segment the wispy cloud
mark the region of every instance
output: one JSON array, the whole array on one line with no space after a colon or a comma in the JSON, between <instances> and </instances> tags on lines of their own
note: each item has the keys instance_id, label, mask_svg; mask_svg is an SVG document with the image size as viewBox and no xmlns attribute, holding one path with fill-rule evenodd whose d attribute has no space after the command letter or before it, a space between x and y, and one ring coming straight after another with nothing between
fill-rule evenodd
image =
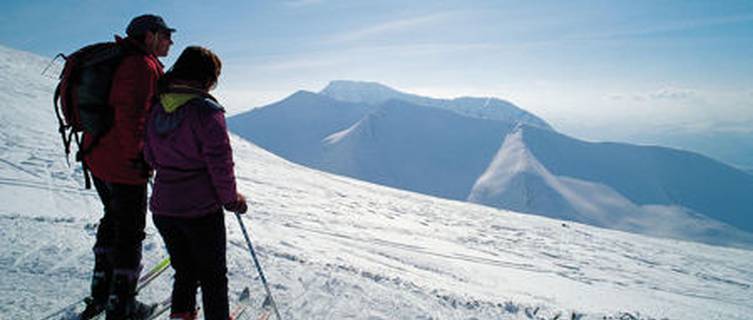
<instances>
[{"instance_id":1,"label":"wispy cloud","mask_svg":"<svg viewBox=\"0 0 753 320\"><path fill-rule=\"evenodd\" d=\"M385 34L402 32L436 24L449 18L454 13L448 12L442 12L433 14L389 21L343 33L332 36L328 41L332 43L351 42Z\"/></svg>"},{"instance_id":2,"label":"wispy cloud","mask_svg":"<svg viewBox=\"0 0 753 320\"><path fill-rule=\"evenodd\" d=\"M343 64L345 61L345 57L341 56L330 56L308 57L288 56L290 57L282 57L270 62L259 65L259 68L269 71L292 71L316 68L325 68L337 66Z\"/></svg>"},{"instance_id":3,"label":"wispy cloud","mask_svg":"<svg viewBox=\"0 0 753 320\"><path fill-rule=\"evenodd\" d=\"M324 2L324 0L289 0L284 2L284 4L290 7L295 7L295 8L308 6L320 4Z\"/></svg>"},{"instance_id":4,"label":"wispy cloud","mask_svg":"<svg viewBox=\"0 0 753 320\"><path fill-rule=\"evenodd\" d=\"M629 101L640 102L648 100L651 94L640 93L620 93L616 94L611 94L606 97L608 100L617 101Z\"/></svg>"},{"instance_id":5,"label":"wispy cloud","mask_svg":"<svg viewBox=\"0 0 753 320\"><path fill-rule=\"evenodd\" d=\"M271 71L298 71L306 69L337 67L355 67L365 61L375 61L374 63L382 66L389 65L395 68L399 67L393 63L385 62L376 62L387 57L391 57L386 61L414 61L428 55L435 57L441 55L490 49L497 47L493 44L481 43L426 43L422 44L389 45L373 46L362 46L341 50L322 51L271 57L267 60L256 65L261 69Z\"/></svg>"},{"instance_id":6,"label":"wispy cloud","mask_svg":"<svg viewBox=\"0 0 753 320\"><path fill-rule=\"evenodd\" d=\"M650 92L630 93L619 93L607 95L607 99L615 101L622 101L631 100L636 101L659 100L679 100L686 99L697 96L698 92L692 89L670 86L666 86Z\"/></svg>"},{"instance_id":7,"label":"wispy cloud","mask_svg":"<svg viewBox=\"0 0 753 320\"><path fill-rule=\"evenodd\" d=\"M753 133L753 118L749 119L745 119L737 121L728 121L719 123L714 127L717 132L730 133L749 134Z\"/></svg>"},{"instance_id":8,"label":"wispy cloud","mask_svg":"<svg viewBox=\"0 0 753 320\"><path fill-rule=\"evenodd\" d=\"M649 97L653 99L669 99L673 100L680 99L685 99L690 97L696 94L696 91L691 89L675 87L665 87L649 94Z\"/></svg>"},{"instance_id":9,"label":"wispy cloud","mask_svg":"<svg viewBox=\"0 0 753 320\"><path fill-rule=\"evenodd\" d=\"M701 28L719 26L743 22L749 22L753 21L753 15L748 14L746 15L740 15L699 19L672 21L668 21L660 24L644 26L632 29L590 35L591 38L612 38L621 37L644 36L668 32L683 31Z\"/></svg>"},{"instance_id":10,"label":"wispy cloud","mask_svg":"<svg viewBox=\"0 0 753 320\"><path fill-rule=\"evenodd\" d=\"M642 25L628 25L617 27L608 27L587 32L577 32L569 34L558 34L555 38L531 41L529 44L534 45L554 45L566 43L570 43L574 41L604 41L637 38L642 38L650 36L674 32L690 31L696 29L721 26L738 23L749 22L753 22L753 14L747 14L745 15L740 15L694 19L667 21L652 24Z\"/></svg>"}]
</instances>

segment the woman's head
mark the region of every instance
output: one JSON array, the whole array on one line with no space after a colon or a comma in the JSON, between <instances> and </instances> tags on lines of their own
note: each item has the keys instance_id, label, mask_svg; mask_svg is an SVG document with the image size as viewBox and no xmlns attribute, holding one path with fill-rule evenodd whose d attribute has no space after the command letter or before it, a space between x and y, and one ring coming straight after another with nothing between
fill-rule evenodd
<instances>
[{"instance_id":1,"label":"woman's head","mask_svg":"<svg viewBox=\"0 0 753 320\"><path fill-rule=\"evenodd\" d=\"M213 52L206 48L198 46L190 46L183 50L183 51L174 64L162 78L168 84L178 83L209 91L217 84L219 76L221 72L221 61Z\"/></svg>"}]
</instances>

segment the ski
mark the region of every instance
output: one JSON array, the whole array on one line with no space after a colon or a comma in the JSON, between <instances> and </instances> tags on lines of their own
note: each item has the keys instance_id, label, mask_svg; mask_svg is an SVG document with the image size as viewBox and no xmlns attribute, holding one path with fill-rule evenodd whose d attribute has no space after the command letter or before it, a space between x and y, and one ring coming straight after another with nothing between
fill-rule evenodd
<instances>
[{"instance_id":1,"label":"ski","mask_svg":"<svg viewBox=\"0 0 753 320\"><path fill-rule=\"evenodd\" d=\"M241 317L245 315L250 306L250 292L248 287L246 287L239 296L238 302L230 313L230 319L238 320L242 319ZM153 313L146 320L153 320L158 318L170 310L171 306L171 298L167 298L156 305ZM270 315L270 310L268 310L268 299L265 300L262 306L264 309L258 319L259 320L267 320Z\"/></svg>"},{"instance_id":2,"label":"ski","mask_svg":"<svg viewBox=\"0 0 753 320\"><path fill-rule=\"evenodd\" d=\"M170 263L170 258L168 257L161 261L141 277L139 279L136 290L137 293L146 286L167 270ZM100 320L104 318L106 312L103 312L91 319L92 320ZM154 307L154 310L159 307L159 303L158 305Z\"/></svg>"},{"instance_id":3,"label":"ski","mask_svg":"<svg viewBox=\"0 0 753 320\"><path fill-rule=\"evenodd\" d=\"M271 314L271 310L264 310L257 319L258 320L268 320Z\"/></svg>"},{"instance_id":4,"label":"ski","mask_svg":"<svg viewBox=\"0 0 753 320\"><path fill-rule=\"evenodd\" d=\"M258 320L268 320L271 315L272 310L271 307L271 301L272 301L268 295L263 302L262 305L262 309L260 314L257 319Z\"/></svg>"},{"instance_id":5,"label":"ski","mask_svg":"<svg viewBox=\"0 0 753 320\"><path fill-rule=\"evenodd\" d=\"M139 291L167 270L170 265L171 261L169 256L161 261L146 273L139 279L136 291Z\"/></svg>"},{"instance_id":6,"label":"ski","mask_svg":"<svg viewBox=\"0 0 753 320\"><path fill-rule=\"evenodd\" d=\"M236 305L230 313L230 319L235 320L239 320L245 313L248 307L248 305L242 303L237 305Z\"/></svg>"},{"instance_id":7,"label":"ski","mask_svg":"<svg viewBox=\"0 0 753 320\"><path fill-rule=\"evenodd\" d=\"M238 302L234 309L230 312L231 319L236 320L240 320L242 316L244 316L251 307L250 302L250 291L247 286L239 295ZM264 300L261 306L261 312L256 319L259 320L268 320L271 315L271 301L267 295Z\"/></svg>"},{"instance_id":8,"label":"ski","mask_svg":"<svg viewBox=\"0 0 753 320\"><path fill-rule=\"evenodd\" d=\"M250 291L248 287L245 287L243 291L239 294L237 303L233 309L230 313L230 319L235 320L239 320L246 312L249 306L250 295Z\"/></svg>"},{"instance_id":9,"label":"ski","mask_svg":"<svg viewBox=\"0 0 753 320\"><path fill-rule=\"evenodd\" d=\"M151 320L156 319L160 316L171 309L171 299L170 297L157 304L152 315L147 318L147 320Z\"/></svg>"},{"instance_id":10,"label":"ski","mask_svg":"<svg viewBox=\"0 0 753 320\"><path fill-rule=\"evenodd\" d=\"M170 263L170 258L168 257L159 262L153 267L138 279L137 293L141 289L147 285L167 270ZM51 319L56 316L62 314L66 312L74 312L75 307L80 304L85 302L88 297L85 297L81 299L71 303L44 317L39 320L46 320ZM65 316L62 318L63 320L70 319L79 319L77 315L71 315L69 316Z\"/></svg>"},{"instance_id":11,"label":"ski","mask_svg":"<svg viewBox=\"0 0 753 320\"><path fill-rule=\"evenodd\" d=\"M171 310L172 305L171 301L171 297L169 297L164 300L156 305L153 312L146 320L153 320L158 318L162 315ZM197 306L195 310L195 311L198 315L199 310L201 309Z\"/></svg>"}]
</instances>

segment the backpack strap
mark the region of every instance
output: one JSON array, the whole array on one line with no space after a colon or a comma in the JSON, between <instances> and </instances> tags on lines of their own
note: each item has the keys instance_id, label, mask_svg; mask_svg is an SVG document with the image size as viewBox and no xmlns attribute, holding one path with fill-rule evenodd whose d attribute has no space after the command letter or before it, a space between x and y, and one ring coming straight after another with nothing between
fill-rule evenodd
<instances>
[{"instance_id":1,"label":"backpack strap","mask_svg":"<svg viewBox=\"0 0 753 320\"><path fill-rule=\"evenodd\" d=\"M71 149L70 147L73 141L75 141L77 145L77 152L75 157L76 161L82 161L83 173L85 180L85 189L91 189L91 182L90 171L83 159L84 154L82 154L81 146L83 137L78 135L78 134L75 130L71 130L66 137L66 131L72 128L72 125L65 123L60 110L61 91L62 81L56 87L53 97L53 102L56 115L58 120L59 126L58 130L61 136L65 150L67 166L70 166L70 153ZM92 150L90 146L86 151L87 153ZM66 58L64 55L60 54L64 59ZM95 139L93 144L99 139Z\"/></svg>"},{"instance_id":2,"label":"backpack strap","mask_svg":"<svg viewBox=\"0 0 753 320\"><path fill-rule=\"evenodd\" d=\"M224 107L219 104L212 96L208 96L210 97L204 97L203 100L204 104L211 109L225 113L225 111Z\"/></svg>"},{"instance_id":3,"label":"backpack strap","mask_svg":"<svg viewBox=\"0 0 753 320\"><path fill-rule=\"evenodd\" d=\"M66 156L66 160L70 166L68 156L70 152L70 140L66 139L65 131L69 127L66 126L62 117L60 113L60 106L58 102L60 100L61 90L61 84L58 84L56 87L53 98L54 109L56 114L59 125L59 129L58 130L61 136L65 150Z\"/></svg>"},{"instance_id":4,"label":"backpack strap","mask_svg":"<svg viewBox=\"0 0 753 320\"><path fill-rule=\"evenodd\" d=\"M63 82L60 82L56 87L53 97L53 103L59 126L58 131L60 133L63 143L65 151L67 164L70 166L70 161L69 157L70 153L70 146L72 142L72 137L75 130L71 130L71 131L66 138L66 131L72 128L72 124L66 124L65 120L61 114L61 100L64 97L61 97ZM67 59L66 55L60 54L57 56L61 56L65 59ZM61 79L63 78L64 74L61 74Z\"/></svg>"},{"instance_id":5,"label":"backpack strap","mask_svg":"<svg viewBox=\"0 0 753 320\"><path fill-rule=\"evenodd\" d=\"M87 134L84 132L80 138L78 134L75 134L76 141L78 149L75 156L76 161L81 162L84 176L85 180L85 189L91 189L91 176L90 170L84 158L88 153L90 153L99 142L101 136L97 135L93 136L92 141L86 146L82 148L83 142L83 136Z\"/></svg>"}]
</instances>

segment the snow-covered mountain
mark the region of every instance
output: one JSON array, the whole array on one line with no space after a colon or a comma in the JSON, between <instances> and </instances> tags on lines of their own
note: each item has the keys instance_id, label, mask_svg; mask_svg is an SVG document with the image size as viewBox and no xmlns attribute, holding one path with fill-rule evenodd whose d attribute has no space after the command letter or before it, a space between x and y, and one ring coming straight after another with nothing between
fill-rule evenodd
<instances>
[{"instance_id":1,"label":"snow-covered mountain","mask_svg":"<svg viewBox=\"0 0 753 320\"><path fill-rule=\"evenodd\" d=\"M499 146L500 140L514 127L512 122L465 116L463 112L451 111L444 107L428 106L448 101L408 95L380 85L335 81L323 91L345 100L336 87L351 85L372 88L369 102L353 98L353 102L337 100L327 95L300 91L276 103L231 117L227 123L232 131L268 150L296 163L389 186L457 200L464 200L478 177L484 170ZM396 99L392 96L404 96L423 101L422 105ZM524 112L514 111L522 115L518 120L538 119ZM392 97L377 105L372 104L377 98ZM543 121L532 121L535 125L550 128ZM457 101L472 101L473 98L457 99ZM511 106L508 115L518 107ZM485 101L476 101L480 108ZM391 94L379 95L383 91Z\"/></svg>"},{"instance_id":2,"label":"snow-covered mountain","mask_svg":"<svg viewBox=\"0 0 753 320\"><path fill-rule=\"evenodd\" d=\"M377 83L348 81L333 81L318 94L301 90L279 102L231 117L227 122L232 131L266 149L291 161L315 168L389 186L451 199L464 200L478 177L482 173L504 137L517 122L550 130L550 126L539 118L505 101L487 98L461 98L450 100L436 99L404 93Z\"/></svg>"},{"instance_id":3,"label":"snow-covered mountain","mask_svg":"<svg viewBox=\"0 0 753 320\"><path fill-rule=\"evenodd\" d=\"M398 100L390 100L346 130L334 133L324 140L324 163L319 168L332 172L392 187L458 200L464 200L478 177L484 170L499 145L500 138L505 136L513 127L511 123L466 117L441 109L421 106Z\"/></svg>"},{"instance_id":4,"label":"snow-covered mountain","mask_svg":"<svg viewBox=\"0 0 753 320\"><path fill-rule=\"evenodd\" d=\"M547 129L552 129L547 122L507 101L491 97L483 98L465 97L453 99L438 99L405 93L374 82L335 80L330 83L319 93L337 100L356 103L363 103L374 106L380 105L390 100L398 100L418 105L444 109L461 114L468 117L501 121L512 123L521 123Z\"/></svg>"},{"instance_id":5,"label":"snow-covered mountain","mask_svg":"<svg viewBox=\"0 0 753 320\"><path fill-rule=\"evenodd\" d=\"M584 142L547 130L521 126L508 136L491 164L477 182L468 198L472 202L524 212L535 213L551 217L646 234L695 240L719 244L745 246L753 245L753 219L748 213L753 212L753 178L731 167L695 154L659 147L644 147L625 144Z\"/></svg>"},{"instance_id":6,"label":"snow-covered mountain","mask_svg":"<svg viewBox=\"0 0 753 320\"><path fill-rule=\"evenodd\" d=\"M244 217L284 319L576 319L749 319L753 311L753 252L672 240L663 240L406 192L316 171L286 161L238 137L232 136L240 190L250 198L250 212ZM95 193L84 188L79 170L66 166L50 101L55 81L39 75L47 62L42 58L0 46L0 244L0 319L37 319L86 294L93 259L91 249L101 208ZM227 216L230 290L233 297L245 286L251 287L253 307L245 319L255 319L263 292L234 218ZM162 241L149 221L143 250L146 266L166 256ZM160 277L140 294L142 301L164 300L170 289L170 276Z\"/></svg>"},{"instance_id":7,"label":"snow-covered mountain","mask_svg":"<svg viewBox=\"0 0 753 320\"><path fill-rule=\"evenodd\" d=\"M281 101L273 104L231 117L227 121L229 128L235 133L243 137L250 138L258 145L288 159L304 165L315 167L321 166L322 160L322 140L334 132L346 129L370 112L373 108L368 105L338 101L325 96L305 91L299 91Z\"/></svg>"},{"instance_id":8,"label":"snow-covered mountain","mask_svg":"<svg viewBox=\"0 0 753 320\"><path fill-rule=\"evenodd\" d=\"M457 200L465 200L486 205L645 234L736 246L753 246L753 179L749 174L697 154L665 148L612 143L587 143L558 133L542 121L527 121L536 118L514 107L500 108L523 116L506 121L504 117L479 117L447 107L450 102L471 101L475 98L448 100L433 99L404 93L376 83L344 81L333 81L320 94L299 92L278 103L231 118L229 124L234 132L287 159L314 168L396 188Z\"/></svg>"}]
</instances>

